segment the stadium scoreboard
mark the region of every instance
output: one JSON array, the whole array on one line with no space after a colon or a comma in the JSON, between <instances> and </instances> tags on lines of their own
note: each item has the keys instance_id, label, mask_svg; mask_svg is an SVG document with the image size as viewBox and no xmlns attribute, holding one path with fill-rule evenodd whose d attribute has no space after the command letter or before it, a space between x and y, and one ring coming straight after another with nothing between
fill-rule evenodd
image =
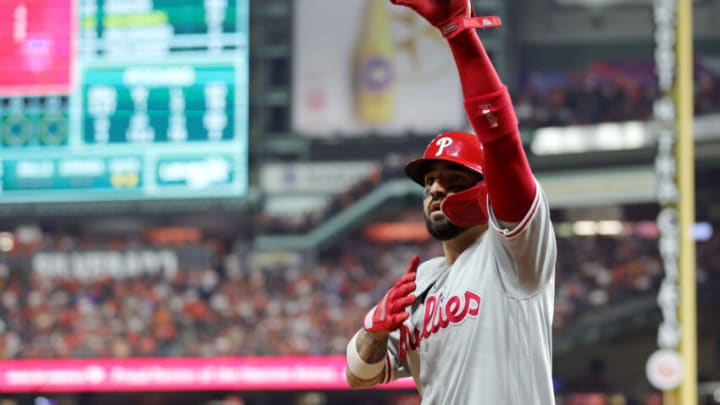
<instances>
[{"instance_id":1,"label":"stadium scoreboard","mask_svg":"<svg viewBox=\"0 0 720 405\"><path fill-rule=\"evenodd\" d=\"M0 7L0 101L0 203L106 200L132 200L177 198L215 198L240 197L247 193L248 105L248 0L5 0Z\"/></svg>"}]
</instances>

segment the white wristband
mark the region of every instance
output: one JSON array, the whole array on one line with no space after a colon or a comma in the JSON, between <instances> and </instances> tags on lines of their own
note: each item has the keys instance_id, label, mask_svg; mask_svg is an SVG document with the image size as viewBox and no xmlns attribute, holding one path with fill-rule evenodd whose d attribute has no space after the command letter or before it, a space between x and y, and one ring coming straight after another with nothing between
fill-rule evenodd
<instances>
[{"instance_id":1,"label":"white wristband","mask_svg":"<svg viewBox=\"0 0 720 405\"><path fill-rule=\"evenodd\" d=\"M353 374L361 379L366 380L372 379L382 372L385 366L385 359L382 360L376 363L366 363L359 355L356 345L357 332L347 345L346 355L348 368Z\"/></svg>"}]
</instances>

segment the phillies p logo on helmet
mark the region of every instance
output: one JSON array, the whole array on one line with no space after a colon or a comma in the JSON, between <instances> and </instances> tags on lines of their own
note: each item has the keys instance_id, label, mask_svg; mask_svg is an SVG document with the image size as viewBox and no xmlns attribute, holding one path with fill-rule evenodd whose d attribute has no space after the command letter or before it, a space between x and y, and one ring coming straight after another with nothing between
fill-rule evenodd
<instances>
[{"instance_id":1,"label":"phillies p logo on helmet","mask_svg":"<svg viewBox=\"0 0 720 405\"><path fill-rule=\"evenodd\" d=\"M483 150L482 145L474 134L458 131L450 131L438 135L427 145L422 157L409 162L404 167L405 174L419 185L424 186L424 176L429 168L431 163L435 161L447 161L455 163L480 174L483 173L482 167L483 161Z\"/></svg>"},{"instance_id":2,"label":"phillies p logo on helmet","mask_svg":"<svg viewBox=\"0 0 720 405\"><path fill-rule=\"evenodd\" d=\"M437 152L435 154L436 157L441 156L445 148L446 148L452 145L453 141L451 138L447 137L442 137L435 142L435 144L438 148Z\"/></svg>"}]
</instances>

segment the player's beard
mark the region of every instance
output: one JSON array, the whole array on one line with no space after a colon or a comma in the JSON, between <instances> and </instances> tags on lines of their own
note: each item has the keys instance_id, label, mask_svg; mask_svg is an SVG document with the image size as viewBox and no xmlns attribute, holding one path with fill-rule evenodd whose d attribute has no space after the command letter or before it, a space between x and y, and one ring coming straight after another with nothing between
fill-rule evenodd
<instances>
[{"instance_id":1,"label":"player's beard","mask_svg":"<svg viewBox=\"0 0 720 405\"><path fill-rule=\"evenodd\" d=\"M462 233L466 228L458 226L449 221L449 219L443 214L442 220L434 220L430 218L430 215L425 214L425 221L426 227L431 236L438 240L443 241L451 240Z\"/></svg>"}]
</instances>

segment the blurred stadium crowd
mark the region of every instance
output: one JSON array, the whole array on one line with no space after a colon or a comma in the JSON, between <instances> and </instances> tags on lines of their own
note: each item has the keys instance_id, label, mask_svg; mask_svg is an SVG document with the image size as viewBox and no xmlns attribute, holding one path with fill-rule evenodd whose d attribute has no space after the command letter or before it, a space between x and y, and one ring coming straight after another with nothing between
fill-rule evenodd
<instances>
[{"instance_id":1,"label":"blurred stadium crowd","mask_svg":"<svg viewBox=\"0 0 720 405\"><path fill-rule=\"evenodd\" d=\"M320 255L253 251L251 241L208 241L158 246L135 240L109 240L65 234L45 234L40 240L17 244L9 252L0 252L0 357L11 358L201 356L343 354L347 340L357 329L359 319L399 275L412 255L420 253L424 258L442 255L439 243L376 243L356 234ZM554 328L561 331L588 311L654 294L663 276L655 237L631 234L614 237L579 237L559 239ZM524 128L552 125L570 125L649 118L656 90L649 65L600 63L583 72L528 75L515 97L519 117ZM119 275L106 273L90 279L79 279L68 274L51 276L38 270L37 254L42 252L127 251L168 249L177 255L177 266L170 271ZM260 216L259 230L266 234L304 233L350 205L388 178L402 177L401 165L412 156L389 155L378 170L334 198L326 207L299 217ZM720 112L720 81L714 72L696 67L696 114ZM698 282L720 284L720 237L698 243Z\"/></svg>"},{"instance_id":2,"label":"blurred stadium crowd","mask_svg":"<svg viewBox=\"0 0 720 405\"><path fill-rule=\"evenodd\" d=\"M157 246L76 238L69 235L46 235L39 244L21 245L0 257L0 354L5 358L216 356L339 354L344 352L347 339L355 332L365 312L403 271L410 257L420 252L425 258L442 254L440 245L432 241L420 245L400 243L373 243L361 237L351 238L317 258L284 253L252 252L246 242L237 242L231 249L213 242ZM555 330L563 330L575 319L603 307L654 294L662 275L655 239L638 235L560 238L556 286ZM52 277L40 272L32 258L40 252L139 249L170 249L178 255L177 271L124 277L101 276L84 280L70 276ZM698 244L698 278L700 283L720 285L720 237L716 236Z\"/></svg>"},{"instance_id":3,"label":"blurred stadium crowd","mask_svg":"<svg viewBox=\"0 0 720 405\"><path fill-rule=\"evenodd\" d=\"M584 70L561 72L534 72L526 74L517 90L513 92L515 109L522 129L531 129L550 126L565 126L652 119L653 102L659 98L653 63L638 61L625 62L598 62ZM706 66L701 62L696 62L694 71L695 85L695 114L699 115L720 112L720 74Z\"/></svg>"},{"instance_id":4,"label":"blurred stadium crowd","mask_svg":"<svg viewBox=\"0 0 720 405\"><path fill-rule=\"evenodd\" d=\"M652 64L648 62L601 62L581 71L557 72L535 72L525 75L520 86L512 94L521 129L528 130L550 126L587 125L609 122L619 122L637 120L644 121L651 120L653 104L658 97ZM338 194L322 207L299 215L261 215L259 225L263 232L269 234L306 233L324 221L340 212L374 189L382 182L390 178L403 178L402 165L420 155L422 150L408 152L402 155L392 154L386 156L380 167L345 191ZM698 62L695 68L695 114L700 115L720 113L720 74Z\"/></svg>"}]
</instances>

